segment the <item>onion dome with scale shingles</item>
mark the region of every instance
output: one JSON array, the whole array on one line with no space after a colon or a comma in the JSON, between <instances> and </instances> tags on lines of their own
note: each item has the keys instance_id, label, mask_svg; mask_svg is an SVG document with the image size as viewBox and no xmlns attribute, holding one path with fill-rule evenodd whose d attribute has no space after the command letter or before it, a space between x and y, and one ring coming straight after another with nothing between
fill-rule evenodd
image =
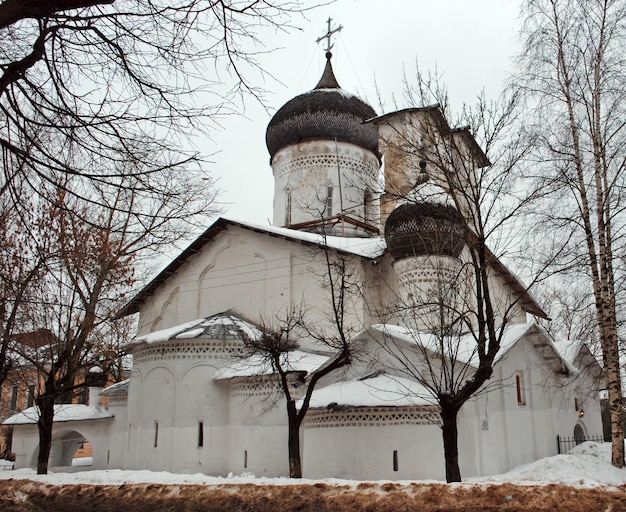
<instances>
[{"instance_id":1,"label":"onion dome with scale shingles","mask_svg":"<svg viewBox=\"0 0 626 512\"><path fill-rule=\"evenodd\" d=\"M279 149L308 140L334 140L351 143L373 152L379 159L378 144L378 131L376 125L363 122L377 116L372 107L354 95L340 88L334 75L331 63L332 55L329 51L326 55L327 60L324 72L319 82L313 90L295 97L278 110L269 123L266 134L266 143L272 160Z\"/></svg>"},{"instance_id":2,"label":"onion dome with scale shingles","mask_svg":"<svg viewBox=\"0 0 626 512\"><path fill-rule=\"evenodd\" d=\"M406 203L396 208L387 219L385 226L385 236L388 250L394 259L398 260L409 257L428 255L435 255L459 257L465 245L468 231L464 218L457 209L450 205L428 202Z\"/></svg>"}]
</instances>

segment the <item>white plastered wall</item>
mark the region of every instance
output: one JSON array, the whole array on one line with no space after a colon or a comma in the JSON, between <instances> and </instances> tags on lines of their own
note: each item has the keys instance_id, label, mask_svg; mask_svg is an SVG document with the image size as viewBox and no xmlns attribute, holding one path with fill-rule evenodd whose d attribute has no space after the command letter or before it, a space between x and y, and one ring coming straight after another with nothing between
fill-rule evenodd
<instances>
[{"instance_id":1,"label":"white plastered wall","mask_svg":"<svg viewBox=\"0 0 626 512\"><path fill-rule=\"evenodd\" d=\"M320 220L323 216L328 217L326 213L327 187L333 187L332 208L331 216L343 213L358 220L378 224L377 204L374 200L377 190L377 181L380 164L377 157L371 152L353 144L345 142L325 141L316 140L294 144L280 150L274 157L272 163L275 184L274 195L274 225L281 226ZM364 206L364 198L367 191L369 199L367 207ZM354 229L347 225L348 232Z\"/></svg>"}]
</instances>

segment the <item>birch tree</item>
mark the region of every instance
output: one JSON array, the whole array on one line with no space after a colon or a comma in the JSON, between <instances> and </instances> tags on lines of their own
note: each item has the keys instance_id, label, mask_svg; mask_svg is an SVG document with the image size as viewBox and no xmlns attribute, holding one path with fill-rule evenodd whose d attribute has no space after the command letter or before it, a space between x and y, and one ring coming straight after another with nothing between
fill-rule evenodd
<instances>
[{"instance_id":1,"label":"birch tree","mask_svg":"<svg viewBox=\"0 0 626 512\"><path fill-rule=\"evenodd\" d=\"M550 197L537 214L542 233L557 241L556 248L543 243L542 250L553 249L554 264L550 268L555 272L576 274L587 281L593 297L597 327L607 381L613 446L612 462L615 467L624 467L624 448L622 392L619 357L618 316L619 283L624 273L619 255L623 248L624 204L623 197L626 166L626 59L623 48L626 41L626 3L615 0L530 0L524 3L523 49L515 85L525 96L529 113L533 116L528 128L535 147L535 160L528 171Z\"/></svg>"}]
</instances>

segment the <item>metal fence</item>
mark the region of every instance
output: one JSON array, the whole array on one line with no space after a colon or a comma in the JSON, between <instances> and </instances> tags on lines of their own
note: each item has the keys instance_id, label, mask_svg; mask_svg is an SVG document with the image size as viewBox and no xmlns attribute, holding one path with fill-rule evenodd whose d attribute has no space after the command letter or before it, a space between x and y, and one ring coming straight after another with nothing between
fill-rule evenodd
<instances>
[{"instance_id":1,"label":"metal fence","mask_svg":"<svg viewBox=\"0 0 626 512\"><path fill-rule=\"evenodd\" d=\"M587 441L604 442L604 437L601 435L593 436L589 436L582 438L571 436L563 436L557 435L557 448L558 454L563 454L567 453L577 445Z\"/></svg>"}]
</instances>

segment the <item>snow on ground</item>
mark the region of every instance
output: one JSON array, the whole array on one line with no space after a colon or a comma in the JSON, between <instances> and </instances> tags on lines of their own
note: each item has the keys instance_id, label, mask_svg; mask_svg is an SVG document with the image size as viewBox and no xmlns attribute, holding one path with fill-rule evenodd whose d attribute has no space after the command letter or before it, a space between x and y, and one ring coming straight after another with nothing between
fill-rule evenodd
<instances>
[{"instance_id":1,"label":"snow on ground","mask_svg":"<svg viewBox=\"0 0 626 512\"><path fill-rule=\"evenodd\" d=\"M619 469L611 465L611 443L597 443L589 441L577 446L567 454L557 455L541 459L535 462L516 468L504 474L476 479L468 479L468 482L495 483L537 484L554 483L580 487L592 487L600 485L617 486L626 486L626 469Z\"/></svg>"},{"instance_id":2,"label":"snow on ground","mask_svg":"<svg viewBox=\"0 0 626 512\"><path fill-rule=\"evenodd\" d=\"M512 470L502 475L466 479L462 485L471 484L491 484L508 483L526 485L543 485L552 483L580 487L591 487L604 486L621 487L626 485L626 469L617 469L610 464L611 450L610 443L585 442L567 454L548 457ZM256 484L285 485L316 484L318 480L275 478L258 478L250 474L243 474L239 476L213 477L200 474L178 474L141 470L87 470L75 472L51 472L47 475L37 475L33 469L20 469L12 471L0 471L0 479L26 479L56 485L80 484L113 485L140 483L169 484L195 484L212 485L235 484ZM324 483L331 485L343 485L355 487L359 482L336 479L325 479Z\"/></svg>"}]
</instances>

